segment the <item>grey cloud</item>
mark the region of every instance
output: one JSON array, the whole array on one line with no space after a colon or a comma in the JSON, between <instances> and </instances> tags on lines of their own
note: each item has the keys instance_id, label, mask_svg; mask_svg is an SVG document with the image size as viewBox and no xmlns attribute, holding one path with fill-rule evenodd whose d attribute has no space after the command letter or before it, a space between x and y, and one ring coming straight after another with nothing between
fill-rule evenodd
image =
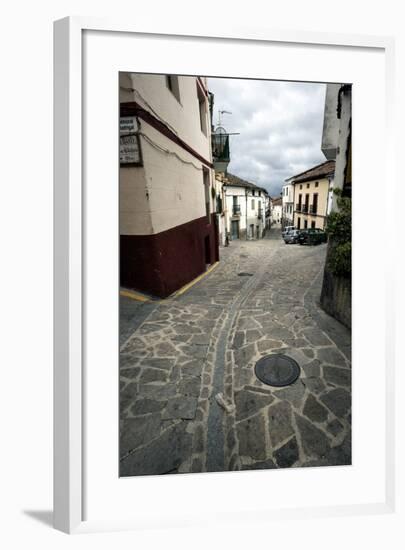
<instances>
[{"instance_id":1,"label":"grey cloud","mask_svg":"<svg viewBox=\"0 0 405 550\"><path fill-rule=\"evenodd\" d=\"M218 121L218 108L231 111L232 115L223 115L221 123L229 132L240 132L240 135L231 137L231 160L228 171L267 188L271 195L278 196L285 179L325 160L320 148L323 122L324 97L326 88L325 84L209 78L209 88L215 94L214 115L214 123Z\"/></svg>"}]
</instances>

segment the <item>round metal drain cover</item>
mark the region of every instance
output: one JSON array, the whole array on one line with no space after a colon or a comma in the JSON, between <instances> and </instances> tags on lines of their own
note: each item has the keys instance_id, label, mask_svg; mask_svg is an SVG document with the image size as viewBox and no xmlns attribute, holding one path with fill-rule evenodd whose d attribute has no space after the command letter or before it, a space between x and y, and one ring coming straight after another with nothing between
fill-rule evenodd
<instances>
[{"instance_id":1,"label":"round metal drain cover","mask_svg":"<svg viewBox=\"0 0 405 550\"><path fill-rule=\"evenodd\" d=\"M265 384L277 387L287 386L293 384L298 378L300 374L300 368L298 364L294 359L282 354L272 354L263 357L255 364L255 373L258 379Z\"/></svg>"}]
</instances>

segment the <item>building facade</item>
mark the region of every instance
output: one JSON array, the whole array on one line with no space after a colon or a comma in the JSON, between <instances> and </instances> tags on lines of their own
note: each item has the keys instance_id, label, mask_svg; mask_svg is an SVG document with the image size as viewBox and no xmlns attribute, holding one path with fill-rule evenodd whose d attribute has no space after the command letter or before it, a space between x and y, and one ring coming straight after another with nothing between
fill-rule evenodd
<instances>
[{"instance_id":1,"label":"building facade","mask_svg":"<svg viewBox=\"0 0 405 550\"><path fill-rule=\"evenodd\" d=\"M226 200L225 191L223 185L224 180L225 176L223 173L215 174L214 184L215 194L216 218L216 222L218 233L218 238L219 246L226 246L227 242L226 215Z\"/></svg>"},{"instance_id":2,"label":"building facade","mask_svg":"<svg viewBox=\"0 0 405 550\"><path fill-rule=\"evenodd\" d=\"M294 225L294 186L290 179L285 180L285 184L282 189L282 227L290 226Z\"/></svg>"},{"instance_id":3,"label":"building facade","mask_svg":"<svg viewBox=\"0 0 405 550\"><path fill-rule=\"evenodd\" d=\"M225 226L225 230L229 240L243 239L250 240L259 239L264 237L266 229L269 225L269 218L270 214L268 206L268 194L266 190L229 173L222 177L225 204L224 208Z\"/></svg>"},{"instance_id":4,"label":"building facade","mask_svg":"<svg viewBox=\"0 0 405 550\"><path fill-rule=\"evenodd\" d=\"M351 123L352 111L351 100L352 90L350 84L328 84L326 93L322 142L322 150L326 158L336 161L334 183L335 189L339 189L342 196L351 199L352 191L352 154ZM329 236L327 254L327 260L325 266L320 302L323 309L350 329L351 325L352 298L351 281L351 241L348 235L348 220L346 211L340 221L344 229L341 236L333 233ZM343 261L345 268L344 272L336 273L329 264L329 260L334 254L340 249L338 256ZM330 202L330 209L334 212L339 212L338 196L334 192ZM350 201L345 200L346 206Z\"/></svg>"},{"instance_id":5,"label":"building facade","mask_svg":"<svg viewBox=\"0 0 405 550\"><path fill-rule=\"evenodd\" d=\"M335 162L332 160L325 162L291 178L294 188L294 196L295 200L294 211L294 221L293 225L298 229L314 228L325 229L326 225L327 217L332 208L334 180Z\"/></svg>"},{"instance_id":6,"label":"building facade","mask_svg":"<svg viewBox=\"0 0 405 550\"><path fill-rule=\"evenodd\" d=\"M282 199L280 196L279 198L275 198L271 200L272 205L271 212L271 220L272 224L281 224L282 220L283 212L283 208Z\"/></svg>"},{"instance_id":7,"label":"building facade","mask_svg":"<svg viewBox=\"0 0 405 550\"><path fill-rule=\"evenodd\" d=\"M326 158L330 160L335 160L335 167L334 188L342 190L342 194L351 198L352 177L351 162L352 156L351 133L352 101L352 94L351 85L345 84L328 84L325 99L324 119L322 141L321 149ZM335 193L332 199L332 209L337 211L337 197Z\"/></svg>"},{"instance_id":8,"label":"building facade","mask_svg":"<svg viewBox=\"0 0 405 550\"><path fill-rule=\"evenodd\" d=\"M206 270L207 266L218 260L217 199L215 190L211 143L210 103L206 80L198 77L120 73L120 271L121 285L164 298Z\"/></svg>"}]
</instances>

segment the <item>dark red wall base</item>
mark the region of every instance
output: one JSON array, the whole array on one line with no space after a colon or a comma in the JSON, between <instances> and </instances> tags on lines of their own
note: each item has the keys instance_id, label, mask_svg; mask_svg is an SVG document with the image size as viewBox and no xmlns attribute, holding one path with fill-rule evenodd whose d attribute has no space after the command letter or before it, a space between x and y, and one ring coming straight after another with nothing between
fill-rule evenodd
<instances>
[{"instance_id":1,"label":"dark red wall base","mask_svg":"<svg viewBox=\"0 0 405 550\"><path fill-rule=\"evenodd\" d=\"M167 297L205 271L207 259L211 264L219 260L218 239L215 214L211 214L211 224L207 224L207 217L203 217L154 235L120 235L120 282L123 287L137 290L162 298Z\"/></svg>"}]
</instances>

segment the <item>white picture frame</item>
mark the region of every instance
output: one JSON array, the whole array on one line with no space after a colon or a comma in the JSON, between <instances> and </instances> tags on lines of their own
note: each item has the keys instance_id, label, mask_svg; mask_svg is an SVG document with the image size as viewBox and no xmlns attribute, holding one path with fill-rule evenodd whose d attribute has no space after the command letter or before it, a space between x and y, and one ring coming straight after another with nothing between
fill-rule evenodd
<instances>
[{"instance_id":1,"label":"white picture frame","mask_svg":"<svg viewBox=\"0 0 405 550\"><path fill-rule=\"evenodd\" d=\"M89 206L83 187L86 159L83 154L83 89L88 67L83 37L101 33L112 33L123 38L130 36L148 39L194 40L207 44L218 39L230 47L243 47L248 43L261 48L270 43L282 47L313 48L314 59L321 49L330 49L337 56L345 50L368 52L378 51L383 57L385 102L374 107L384 110L385 146L382 151L384 170L383 175L387 190L394 186L393 165L393 127L394 41L388 37L368 37L353 35L331 35L308 32L302 33L271 30L245 29L204 33L175 26L163 29L151 26L140 28L128 22L72 17L55 22L54 47L54 121L55 137L54 160L54 247L55 257L54 280L54 312L55 316L54 351L54 524L56 528L69 533L114 529L133 529L157 525L156 512L146 500L143 518L100 517L88 519L84 513L89 497L84 488L89 472L86 444L91 433L85 419L89 414L84 405L89 387L83 367L87 343L85 305L86 256L89 250L85 235L86 213ZM393 251L388 244L386 252L385 282L386 297L381 303L387 337L384 343L384 376L385 396L381 434L385 433L383 469L381 476L381 498L376 500L366 495L354 502L290 507L271 508L272 517L311 517L392 512L395 508L394 417L394 344L392 336L394 325L392 270L394 259ZM211 521L208 511L206 517L187 516L179 509L177 521L169 514L162 519L162 511L158 515L160 525L189 525ZM237 521L252 520L253 511L245 511L235 503L234 508L222 516L217 514L219 521L235 517ZM137 493L157 490L162 478L154 477L137 482ZM170 476L172 480L164 482L169 490L178 484L180 493L196 476ZM259 503L255 511L258 520L269 518L269 511ZM201 474L215 477L219 486L225 478L235 474ZM283 471L281 475L298 477L296 472ZM146 72L145 60L138 70ZM388 204L385 210L386 220L390 214ZM126 65L122 70L134 70Z\"/></svg>"}]
</instances>

